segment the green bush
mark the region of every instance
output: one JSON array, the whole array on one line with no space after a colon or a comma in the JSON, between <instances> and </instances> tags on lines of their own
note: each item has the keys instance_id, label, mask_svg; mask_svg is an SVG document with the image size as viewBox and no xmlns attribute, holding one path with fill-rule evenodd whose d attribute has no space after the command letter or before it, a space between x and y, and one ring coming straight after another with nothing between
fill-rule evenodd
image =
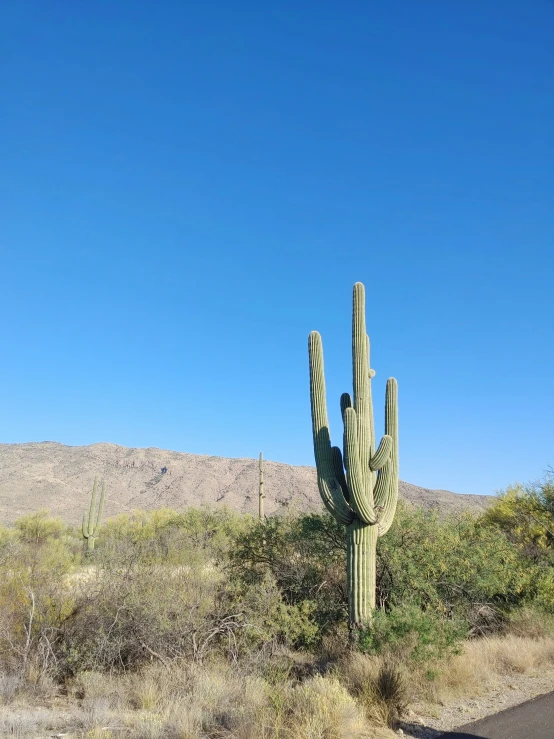
<instances>
[{"instance_id":1,"label":"green bush","mask_svg":"<svg viewBox=\"0 0 554 739\"><path fill-rule=\"evenodd\" d=\"M231 571L238 579L248 583L259 583L270 573L281 591L285 603L292 605L300 605L310 601L312 608L312 618L318 629L318 640L338 628L343 628L347 618L347 600L345 570L346 547L343 527L327 514L311 514L299 516L289 515L271 517L264 523L258 523L239 536L230 554L231 562Z\"/></svg>"},{"instance_id":2,"label":"green bush","mask_svg":"<svg viewBox=\"0 0 554 739\"><path fill-rule=\"evenodd\" d=\"M10 539L8 548L4 550L4 559L0 558L0 669L12 670L26 674L31 670L46 671L55 661L54 646L58 638L60 625L71 608L70 597L67 591L67 581L75 563L75 557L61 538L28 537L24 528L22 540L15 537Z\"/></svg>"},{"instance_id":3,"label":"green bush","mask_svg":"<svg viewBox=\"0 0 554 739\"><path fill-rule=\"evenodd\" d=\"M73 609L65 619L55 649L58 665L63 674L73 674L82 670L120 670L135 669L155 659L166 665L173 659L200 661L217 654L225 656L234 661L240 657L270 651L277 645L293 646L309 645L317 632L310 619L311 604L288 605L283 602L280 591L269 576L255 586L232 582L218 568L181 566L172 568L163 565L135 562L122 568L113 563L110 569L97 569L74 588Z\"/></svg>"},{"instance_id":4,"label":"green bush","mask_svg":"<svg viewBox=\"0 0 554 739\"><path fill-rule=\"evenodd\" d=\"M68 532L68 528L60 519L51 517L46 509L40 511L22 516L15 522L14 527L18 535L19 540L28 544L33 544L40 545L52 539L59 540Z\"/></svg>"},{"instance_id":5,"label":"green bush","mask_svg":"<svg viewBox=\"0 0 554 739\"><path fill-rule=\"evenodd\" d=\"M468 626L466 622L441 618L436 613L423 611L416 605L392 606L388 612L377 610L370 626L358 634L358 646L362 652L377 654L388 653L404 659L410 659L419 663L438 660L459 652L461 641L468 635Z\"/></svg>"},{"instance_id":6,"label":"green bush","mask_svg":"<svg viewBox=\"0 0 554 739\"><path fill-rule=\"evenodd\" d=\"M378 604L385 609L411 604L444 617L469 621L474 635L500 627L502 621L501 616L528 596L534 573L515 546L503 533L484 525L479 518L468 514L440 518L436 513L400 505L398 512L390 532L378 542ZM491 613L498 614L498 618L491 617Z\"/></svg>"},{"instance_id":7,"label":"green bush","mask_svg":"<svg viewBox=\"0 0 554 739\"><path fill-rule=\"evenodd\" d=\"M527 485L513 484L500 494L483 516L484 523L503 532L519 549L526 559L532 560L536 564L550 567L554 566L554 475L551 471L541 480Z\"/></svg>"},{"instance_id":8,"label":"green bush","mask_svg":"<svg viewBox=\"0 0 554 739\"><path fill-rule=\"evenodd\" d=\"M444 619L468 622L472 636L500 630L509 612L534 595L538 573L533 563L521 556L519 549L507 536L478 517L467 514L442 518L436 513L400 504L391 530L377 544L377 600L380 608L389 611L394 607L411 605ZM257 582L270 572L280 588L287 603L296 604L309 600L313 603L313 618L319 629L319 639L344 628L346 617L345 546L343 529L328 514L273 517L264 524L255 525L240 536L231 552L233 571L247 582Z\"/></svg>"},{"instance_id":9,"label":"green bush","mask_svg":"<svg viewBox=\"0 0 554 739\"><path fill-rule=\"evenodd\" d=\"M125 553L132 552L132 557L146 563L163 563L174 566L184 564L192 565L207 561L222 563L227 561L229 549L237 536L253 524L254 519L249 516L244 516L224 508L213 510L207 507L197 509L190 508L181 513L168 509L161 509L153 511L136 511L131 514L121 514L107 521L102 529L102 534L98 541L99 558L104 561L110 558L125 558Z\"/></svg>"},{"instance_id":10,"label":"green bush","mask_svg":"<svg viewBox=\"0 0 554 739\"><path fill-rule=\"evenodd\" d=\"M549 614L554 614L554 568L549 568L548 570L542 573L536 582L536 592L534 600L537 606Z\"/></svg>"}]
</instances>

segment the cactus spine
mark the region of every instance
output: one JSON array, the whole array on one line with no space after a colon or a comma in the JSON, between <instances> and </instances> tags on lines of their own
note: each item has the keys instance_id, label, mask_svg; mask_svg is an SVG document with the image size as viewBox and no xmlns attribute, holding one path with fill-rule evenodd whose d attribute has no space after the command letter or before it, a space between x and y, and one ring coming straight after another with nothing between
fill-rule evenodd
<instances>
[{"instance_id":1,"label":"cactus spine","mask_svg":"<svg viewBox=\"0 0 554 739\"><path fill-rule=\"evenodd\" d=\"M105 496L105 484L103 480L98 508L96 510L97 490L98 482L95 476L89 512L83 514L82 530L82 534L87 543L86 550L88 554L94 550L95 542L101 525Z\"/></svg>"},{"instance_id":2,"label":"cactus spine","mask_svg":"<svg viewBox=\"0 0 554 739\"><path fill-rule=\"evenodd\" d=\"M347 392L341 396L340 403L344 427L343 452L336 446L331 446L329 423L327 413L322 342L320 334L314 330L309 337L309 354L312 424L318 486L323 502L332 515L346 526L347 546L347 579L349 606L349 619L351 628L358 627L368 622L375 607L376 577L376 550L377 538L389 530L395 514L398 496L398 444L397 381L391 377L386 383L385 434L376 450L371 389L371 379L376 375L369 362L369 340L365 324L365 291L362 283L355 283L353 292L352 358L353 362L353 399Z\"/></svg>"},{"instance_id":3,"label":"cactus spine","mask_svg":"<svg viewBox=\"0 0 554 739\"><path fill-rule=\"evenodd\" d=\"M263 457L262 452L260 452L259 459L259 521L265 521L264 506L264 501L265 497L264 492L264 478L263 461Z\"/></svg>"}]
</instances>

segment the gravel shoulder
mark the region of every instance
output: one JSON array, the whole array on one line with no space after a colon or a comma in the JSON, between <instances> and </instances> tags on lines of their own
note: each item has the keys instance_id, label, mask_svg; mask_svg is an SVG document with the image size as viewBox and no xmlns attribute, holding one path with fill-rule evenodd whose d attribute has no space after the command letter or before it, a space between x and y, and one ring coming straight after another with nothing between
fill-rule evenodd
<instances>
[{"instance_id":1,"label":"gravel shoulder","mask_svg":"<svg viewBox=\"0 0 554 739\"><path fill-rule=\"evenodd\" d=\"M413 706L397 734L420 739L438 739L444 732L451 731L471 722L490 716L544 694L554 691L554 669L538 670L523 675L515 673L496 676L488 691L473 698L467 698L442 706L421 704Z\"/></svg>"}]
</instances>

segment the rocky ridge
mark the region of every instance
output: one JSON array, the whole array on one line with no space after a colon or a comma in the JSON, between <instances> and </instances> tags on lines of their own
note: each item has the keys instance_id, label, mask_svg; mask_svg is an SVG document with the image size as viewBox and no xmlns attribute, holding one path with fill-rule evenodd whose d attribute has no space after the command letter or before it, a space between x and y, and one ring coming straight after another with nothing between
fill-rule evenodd
<instances>
[{"instance_id":1,"label":"rocky ridge","mask_svg":"<svg viewBox=\"0 0 554 739\"><path fill-rule=\"evenodd\" d=\"M54 442L33 442L17 444L0 444L0 521L10 523L25 513L46 509L70 523L78 523L89 501L95 474L105 479L107 492L105 510L107 516L136 509L173 508L180 510L186 506L223 505L245 513L257 513L258 459L236 459L191 454L154 448L129 448L108 443L98 443L87 446L69 446ZM302 510L320 510L322 506L317 488L315 468L264 461L264 471L267 515L286 508ZM450 513L461 509L484 510L492 496L460 495L444 490L431 490L401 481L399 496L413 504Z\"/></svg>"}]
</instances>

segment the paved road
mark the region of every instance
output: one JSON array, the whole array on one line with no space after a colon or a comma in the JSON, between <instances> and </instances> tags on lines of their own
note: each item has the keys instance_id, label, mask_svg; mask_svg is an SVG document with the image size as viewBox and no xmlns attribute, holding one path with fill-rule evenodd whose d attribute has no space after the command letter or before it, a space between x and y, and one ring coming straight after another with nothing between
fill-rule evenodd
<instances>
[{"instance_id":1,"label":"paved road","mask_svg":"<svg viewBox=\"0 0 554 739\"><path fill-rule=\"evenodd\" d=\"M440 735L439 739L554 739L554 692L539 697L486 718L461 727L456 731Z\"/></svg>"}]
</instances>

